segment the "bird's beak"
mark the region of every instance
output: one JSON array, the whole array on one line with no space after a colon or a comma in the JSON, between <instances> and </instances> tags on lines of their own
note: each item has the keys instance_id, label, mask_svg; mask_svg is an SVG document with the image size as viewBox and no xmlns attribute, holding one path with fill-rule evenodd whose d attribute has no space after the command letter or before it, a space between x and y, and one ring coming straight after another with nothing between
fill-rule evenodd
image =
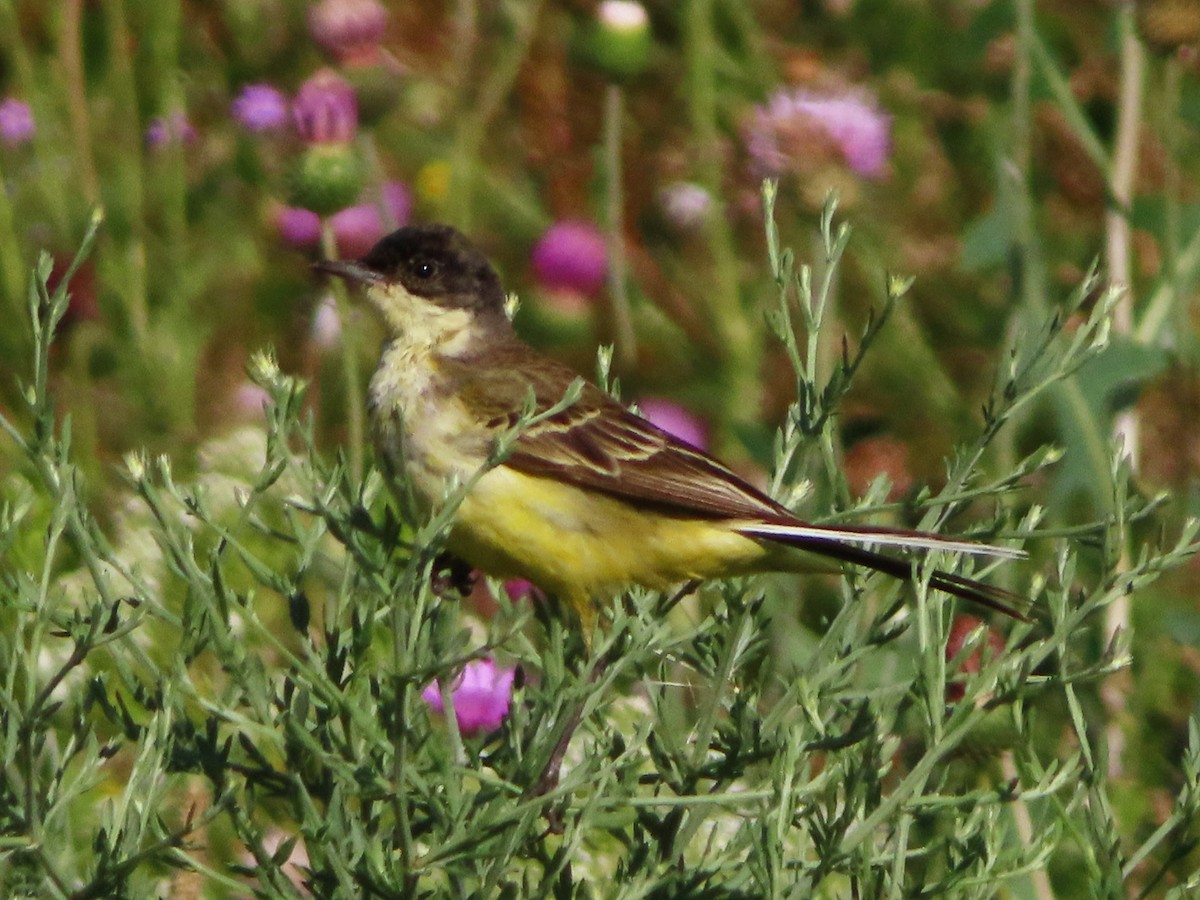
<instances>
[{"instance_id":1,"label":"bird's beak","mask_svg":"<svg viewBox=\"0 0 1200 900\"><path fill-rule=\"evenodd\" d=\"M333 260L320 260L312 264L312 268L317 271L342 278L349 282L361 284L368 284L382 281L383 277L379 273L356 262Z\"/></svg>"}]
</instances>

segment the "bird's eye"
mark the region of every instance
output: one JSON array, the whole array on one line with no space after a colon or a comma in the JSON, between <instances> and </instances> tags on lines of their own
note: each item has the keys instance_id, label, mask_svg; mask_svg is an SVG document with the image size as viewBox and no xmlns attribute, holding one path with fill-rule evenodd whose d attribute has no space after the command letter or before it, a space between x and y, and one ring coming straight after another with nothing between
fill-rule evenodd
<instances>
[{"instance_id":1,"label":"bird's eye","mask_svg":"<svg viewBox=\"0 0 1200 900\"><path fill-rule=\"evenodd\" d=\"M413 275L418 278L423 280L427 280L433 278L437 274L438 266L434 260L422 259L414 262L412 268Z\"/></svg>"}]
</instances>

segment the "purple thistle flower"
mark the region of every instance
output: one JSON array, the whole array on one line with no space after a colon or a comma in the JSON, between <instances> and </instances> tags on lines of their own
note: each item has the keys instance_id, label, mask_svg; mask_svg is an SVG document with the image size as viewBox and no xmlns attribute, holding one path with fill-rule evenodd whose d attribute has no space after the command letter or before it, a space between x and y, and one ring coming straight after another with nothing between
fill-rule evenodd
<instances>
[{"instance_id":1,"label":"purple thistle flower","mask_svg":"<svg viewBox=\"0 0 1200 900\"><path fill-rule=\"evenodd\" d=\"M515 601L523 600L529 597L539 595L540 591L533 583L525 579L511 579L504 582L504 589L510 600Z\"/></svg>"},{"instance_id":2,"label":"purple thistle flower","mask_svg":"<svg viewBox=\"0 0 1200 900\"><path fill-rule=\"evenodd\" d=\"M678 404L668 400L657 398L646 398L638 402L642 416L662 430L695 448L702 450L707 449L707 427L703 421Z\"/></svg>"},{"instance_id":3,"label":"purple thistle flower","mask_svg":"<svg viewBox=\"0 0 1200 900\"><path fill-rule=\"evenodd\" d=\"M31 140L36 132L36 125L29 105L13 97L7 97L0 105L0 141L9 146L17 146Z\"/></svg>"},{"instance_id":4,"label":"purple thistle flower","mask_svg":"<svg viewBox=\"0 0 1200 900\"><path fill-rule=\"evenodd\" d=\"M336 61L343 63L369 62L374 59L386 28L388 17L387 10L376 0L322 0L309 8L308 17L309 31L315 42Z\"/></svg>"},{"instance_id":5,"label":"purple thistle flower","mask_svg":"<svg viewBox=\"0 0 1200 900\"><path fill-rule=\"evenodd\" d=\"M380 201L357 204L342 210L331 217L339 257L346 259L354 259L364 256L385 233L408 223L411 207L411 199L407 186L400 182L389 182L380 189Z\"/></svg>"},{"instance_id":6,"label":"purple thistle flower","mask_svg":"<svg viewBox=\"0 0 1200 900\"><path fill-rule=\"evenodd\" d=\"M491 659L468 661L452 690L451 701L460 731L465 735L496 730L509 712L515 669L498 667ZM421 696L436 711L444 713L440 685L436 680L423 690Z\"/></svg>"},{"instance_id":7,"label":"purple thistle flower","mask_svg":"<svg viewBox=\"0 0 1200 900\"><path fill-rule=\"evenodd\" d=\"M246 129L253 132L266 132L281 128L288 122L289 114L288 100L283 93L271 85L259 83L245 86L232 104L232 115Z\"/></svg>"},{"instance_id":8,"label":"purple thistle flower","mask_svg":"<svg viewBox=\"0 0 1200 900\"><path fill-rule=\"evenodd\" d=\"M298 249L309 249L317 246L320 242L321 228L320 216L310 210L297 207L281 207L274 216L276 229L281 239L287 244Z\"/></svg>"},{"instance_id":9,"label":"purple thistle flower","mask_svg":"<svg viewBox=\"0 0 1200 900\"><path fill-rule=\"evenodd\" d=\"M270 397L269 393L257 385L250 382L244 382L235 389L231 397L231 410L236 417L251 421L261 420L264 416L264 412L270 404Z\"/></svg>"},{"instance_id":10,"label":"purple thistle flower","mask_svg":"<svg viewBox=\"0 0 1200 900\"><path fill-rule=\"evenodd\" d=\"M160 149L172 144L189 144L196 140L197 134L184 112L177 111L167 115L154 118L145 131L145 143L152 149Z\"/></svg>"},{"instance_id":11,"label":"purple thistle flower","mask_svg":"<svg viewBox=\"0 0 1200 900\"><path fill-rule=\"evenodd\" d=\"M341 209L330 217L339 258L354 259L363 256L386 232L407 225L411 212L411 194L406 184L398 181L386 183L379 189L379 201L362 203ZM319 245L321 234L321 218L315 211L296 206L278 208L274 216L274 224L281 239L287 244L299 249L310 249Z\"/></svg>"},{"instance_id":12,"label":"purple thistle flower","mask_svg":"<svg viewBox=\"0 0 1200 900\"><path fill-rule=\"evenodd\" d=\"M346 259L357 259L367 254L383 235L383 226L379 208L374 203L362 203L344 209L334 214L330 220L334 233L338 257Z\"/></svg>"},{"instance_id":13,"label":"purple thistle flower","mask_svg":"<svg viewBox=\"0 0 1200 900\"><path fill-rule=\"evenodd\" d=\"M676 228L682 231L694 229L704 221L711 211L713 204L712 196L703 186L690 182L679 181L670 184L661 189L658 196L659 203L666 219Z\"/></svg>"},{"instance_id":14,"label":"purple thistle flower","mask_svg":"<svg viewBox=\"0 0 1200 900\"><path fill-rule=\"evenodd\" d=\"M385 222L385 226L390 230L402 227L409 222L412 208L412 194L406 183L398 181L392 181L384 184L381 190L382 202L389 221Z\"/></svg>"},{"instance_id":15,"label":"purple thistle flower","mask_svg":"<svg viewBox=\"0 0 1200 900\"><path fill-rule=\"evenodd\" d=\"M322 69L304 82L293 101L292 108L295 125L302 140L309 144L348 144L353 140L358 126L357 105L355 93L352 86L331 69Z\"/></svg>"},{"instance_id":16,"label":"purple thistle flower","mask_svg":"<svg viewBox=\"0 0 1200 900\"><path fill-rule=\"evenodd\" d=\"M594 295L602 287L608 268L607 252L604 237L594 225L585 221L565 220L552 225L539 239L532 252L532 263L536 276L543 286L551 290L569 291L588 296Z\"/></svg>"},{"instance_id":17,"label":"purple thistle flower","mask_svg":"<svg viewBox=\"0 0 1200 900\"><path fill-rule=\"evenodd\" d=\"M850 91L840 94L818 94L807 90L777 91L764 106L757 109L746 138L747 150L759 175L778 175L790 169L793 162L812 152L821 135L830 142L852 170L865 177L880 177L883 173L890 149L890 117L879 109L877 102L862 91Z\"/></svg>"}]
</instances>

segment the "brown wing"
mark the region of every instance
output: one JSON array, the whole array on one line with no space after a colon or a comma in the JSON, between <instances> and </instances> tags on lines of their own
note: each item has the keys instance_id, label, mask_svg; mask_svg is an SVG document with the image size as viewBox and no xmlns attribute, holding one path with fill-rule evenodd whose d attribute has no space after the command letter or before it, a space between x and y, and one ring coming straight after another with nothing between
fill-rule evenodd
<instances>
[{"instance_id":1,"label":"brown wing","mask_svg":"<svg viewBox=\"0 0 1200 900\"><path fill-rule=\"evenodd\" d=\"M524 473L549 477L670 512L716 519L746 519L786 526L761 537L844 562L869 567L905 581L913 577L909 561L855 545L852 534L866 542L914 544L912 538L920 539L927 548L942 543L962 551L964 543L915 532L865 526L827 527L808 525L714 459L671 436L644 419L629 412L596 387L585 382L580 401L523 431L505 464ZM515 340L490 348L487 379L479 376L482 367L469 360L445 360L442 364L469 405L486 417L488 426L498 433L515 425L531 389L539 411L560 403L576 376L569 369L537 355ZM1022 597L962 576L935 570L929 583L934 587L1025 621ZM977 547L989 553L1003 548Z\"/></svg>"},{"instance_id":2,"label":"brown wing","mask_svg":"<svg viewBox=\"0 0 1200 900\"><path fill-rule=\"evenodd\" d=\"M794 521L788 511L745 482L715 459L671 436L643 418L632 413L595 386L585 382L580 401L521 432L506 465L524 473L549 477L669 511L715 518L739 518ZM560 403L576 376L570 369L535 354L525 346L490 347L487 381L479 377L480 367L468 361L447 361L442 365L453 368L457 388L474 408L485 411L496 430L514 426L525 398L532 389L539 411ZM496 371L508 373L497 379Z\"/></svg>"}]
</instances>

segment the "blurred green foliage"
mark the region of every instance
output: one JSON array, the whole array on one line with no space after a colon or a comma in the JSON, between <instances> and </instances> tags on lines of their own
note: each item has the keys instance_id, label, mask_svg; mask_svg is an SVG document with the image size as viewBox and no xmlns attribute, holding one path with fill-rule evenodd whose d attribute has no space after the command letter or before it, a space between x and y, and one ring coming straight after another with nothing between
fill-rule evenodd
<instances>
[{"instance_id":1,"label":"blurred green foliage","mask_svg":"<svg viewBox=\"0 0 1200 900\"><path fill-rule=\"evenodd\" d=\"M961 674L944 649L954 618L942 598L861 579L763 579L708 589L665 614L664 597L632 593L590 651L564 621L529 602L453 603L427 586L453 503L433 522L407 522L361 454L362 382L378 349L372 324L338 303L334 338L321 329L322 289L275 227L299 145L291 134L249 135L230 114L242 86L267 81L290 93L323 64L300 1L249 0L211 4L0 0L0 93L30 104L38 130L30 143L0 145L0 719L0 891L6 896L407 896L438 893L678 896L997 896L1185 895L1197 889L1199 623L1193 562L1200 393L1192 303L1200 259L1195 203L1197 71L1189 50L1154 56L1139 45L1131 5L994 2L648 2L654 40L646 72L615 87L573 54L593 3L393 3L380 57L336 65L358 90L362 127L356 145L372 184L410 183L419 220L451 220L485 247L523 303L519 325L532 340L590 373L597 343L613 341L624 398L671 395L707 418L717 450L812 518L856 517L1023 541L1033 557L986 576L1032 597L1043 624L1008 629L1004 649ZM891 118L890 159L882 179L859 178L836 156L799 159L782 175L766 222L746 137L758 105L795 88L869 91ZM603 301L551 296L533 279L527 253L548 223L569 217L600 223L620 264ZM497 735L466 739L430 712L419 691L480 655L498 655L523 672L510 717ZM544 797L529 790L579 705L583 721L559 786ZM681 181L701 186L712 202L707 216L682 224L662 205L662 188ZM184 113L195 139L148 143L150 122ZM824 200L832 188L855 232L848 251ZM1132 118L1133 178L1122 181L1123 128Z\"/></svg>"}]
</instances>

